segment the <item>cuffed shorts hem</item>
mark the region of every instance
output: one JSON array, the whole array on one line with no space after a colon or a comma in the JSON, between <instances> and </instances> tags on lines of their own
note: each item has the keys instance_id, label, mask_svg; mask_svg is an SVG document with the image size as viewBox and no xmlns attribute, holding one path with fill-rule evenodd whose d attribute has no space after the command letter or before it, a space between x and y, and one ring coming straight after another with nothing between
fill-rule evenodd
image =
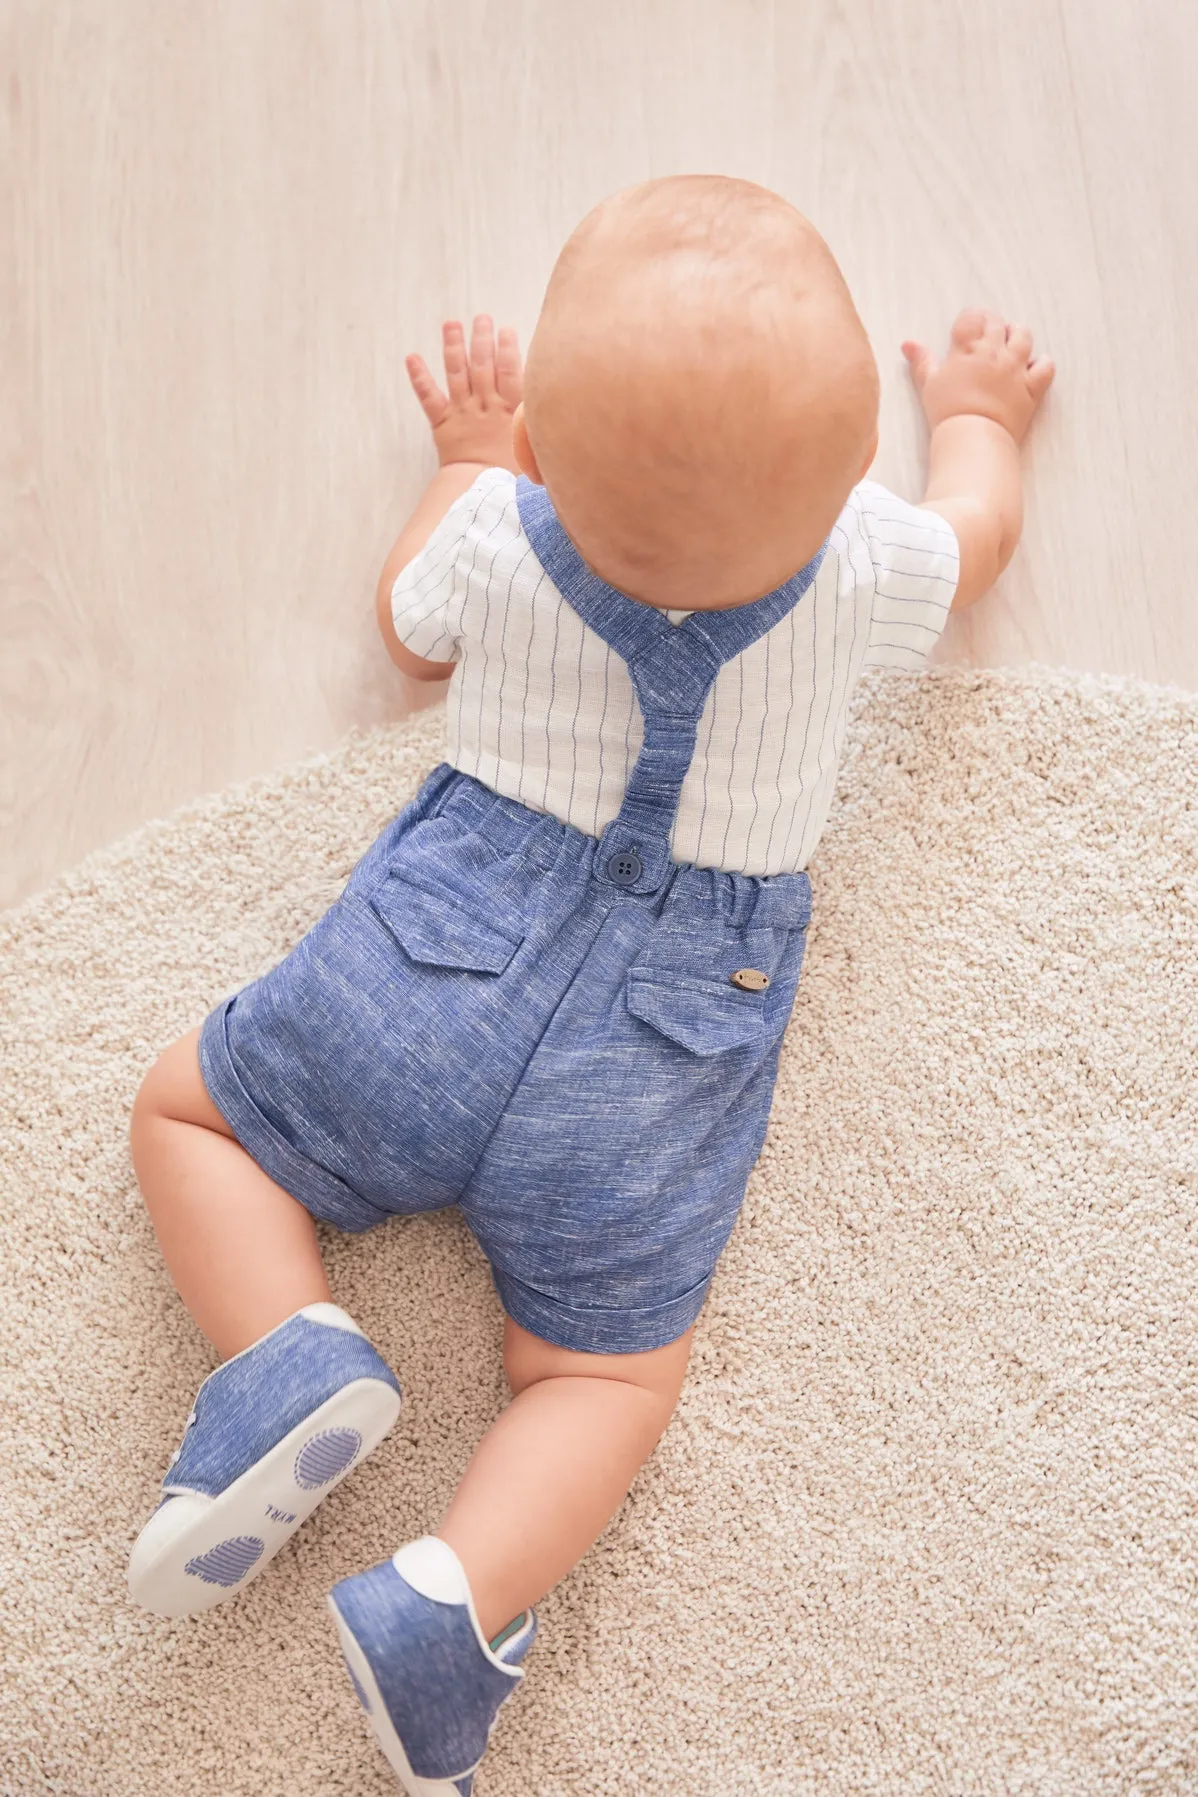
<instances>
[{"instance_id":1,"label":"cuffed shorts hem","mask_svg":"<svg viewBox=\"0 0 1198 1797\"><path fill-rule=\"evenodd\" d=\"M677 1298L656 1306L626 1310L566 1305L494 1268L493 1277L503 1307L512 1320L532 1334L559 1347L578 1352L617 1354L644 1352L663 1347L678 1339L695 1321L704 1305L712 1275Z\"/></svg>"},{"instance_id":2,"label":"cuffed shorts hem","mask_svg":"<svg viewBox=\"0 0 1198 1797\"><path fill-rule=\"evenodd\" d=\"M308 1159L283 1138L250 1097L237 1072L228 1045L226 1017L236 998L229 998L208 1015L201 1029L198 1048L200 1071L209 1095L242 1147L262 1170L316 1218L323 1220L348 1233L361 1233L385 1221L388 1214L357 1195L339 1178Z\"/></svg>"}]
</instances>

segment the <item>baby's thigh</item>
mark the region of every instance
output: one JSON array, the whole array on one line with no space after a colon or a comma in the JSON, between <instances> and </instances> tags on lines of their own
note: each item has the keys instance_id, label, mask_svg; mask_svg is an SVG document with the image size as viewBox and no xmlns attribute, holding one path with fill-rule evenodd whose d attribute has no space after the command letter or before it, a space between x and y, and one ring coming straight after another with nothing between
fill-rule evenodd
<instances>
[{"instance_id":1,"label":"baby's thigh","mask_svg":"<svg viewBox=\"0 0 1198 1797\"><path fill-rule=\"evenodd\" d=\"M693 1326L675 1341L659 1348L631 1353L594 1353L564 1348L536 1336L509 1317L505 1319L504 1366L514 1396L536 1383L555 1378L586 1378L610 1380L638 1389L657 1401L664 1412L663 1423L675 1406L685 1374L694 1334Z\"/></svg>"},{"instance_id":2,"label":"baby's thigh","mask_svg":"<svg viewBox=\"0 0 1198 1797\"><path fill-rule=\"evenodd\" d=\"M164 1119L194 1124L231 1138L233 1132L209 1095L200 1068L198 1049L200 1031L198 1026L165 1049L144 1077L135 1099L131 1126L135 1138L156 1121Z\"/></svg>"}]
</instances>

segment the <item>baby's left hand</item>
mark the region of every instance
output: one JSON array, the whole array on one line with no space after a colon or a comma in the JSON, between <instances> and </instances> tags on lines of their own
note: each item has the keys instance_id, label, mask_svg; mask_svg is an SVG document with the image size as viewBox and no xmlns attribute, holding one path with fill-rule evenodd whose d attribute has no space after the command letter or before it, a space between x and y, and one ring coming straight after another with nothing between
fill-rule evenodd
<instances>
[{"instance_id":1,"label":"baby's left hand","mask_svg":"<svg viewBox=\"0 0 1198 1797\"><path fill-rule=\"evenodd\" d=\"M500 328L497 343L491 316L481 314L474 319L468 356L462 324L452 320L443 325L443 350L448 396L439 388L422 357L414 353L405 359L411 384L432 429L441 467L461 462L503 467L517 472L512 443L513 416L522 398L522 363L515 331L509 327Z\"/></svg>"}]
</instances>

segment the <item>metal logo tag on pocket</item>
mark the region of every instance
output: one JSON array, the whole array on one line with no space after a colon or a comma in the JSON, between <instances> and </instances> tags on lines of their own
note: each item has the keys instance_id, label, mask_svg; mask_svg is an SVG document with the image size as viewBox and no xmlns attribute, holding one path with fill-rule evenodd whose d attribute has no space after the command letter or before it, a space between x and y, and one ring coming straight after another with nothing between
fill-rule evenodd
<instances>
[{"instance_id":1,"label":"metal logo tag on pocket","mask_svg":"<svg viewBox=\"0 0 1198 1797\"><path fill-rule=\"evenodd\" d=\"M763 972L752 968L741 968L730 974L730 983L741 990L749 992L762 992L770 985L770 977Z\"/></svg>"}]
</instances>

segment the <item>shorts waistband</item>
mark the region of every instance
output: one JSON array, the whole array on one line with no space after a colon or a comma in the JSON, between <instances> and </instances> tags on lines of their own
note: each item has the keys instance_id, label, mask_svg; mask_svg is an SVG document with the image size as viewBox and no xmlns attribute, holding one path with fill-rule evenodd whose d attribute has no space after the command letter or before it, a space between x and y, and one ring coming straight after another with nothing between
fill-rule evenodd
<instances>
[{"instance_id":1,"label":"shorts waistband","mask_svg":"<svg viewBox=\"0 0 1198 1797\"><path fill-rule=\"evenodd\" d=\"M429 815L453 816L462 818L501 854L524 852L545 872L561 858L563 849L573 850L572 859L584 860L594 839L550 815L494 792L472 776L450 768L450 776Z\"/></svg>"},{"instance_id":2,"label":"shorts waistband","mask_svg":"<svg viewBox=\"0 0 1198 1797\"><path fill-rule=\"evenodd\" d=\"M601 839L494 791L473 776L444 764L429 779L440 786L427 815L460 815L502 854L523 853L545 873L563 861L589 874ZM761 876L674 863L656 898L672 908L682 906L709 915L718 912L738 926L805 928L811 916L811 882L806 871Z\"/></svg>"}]
</instances>

